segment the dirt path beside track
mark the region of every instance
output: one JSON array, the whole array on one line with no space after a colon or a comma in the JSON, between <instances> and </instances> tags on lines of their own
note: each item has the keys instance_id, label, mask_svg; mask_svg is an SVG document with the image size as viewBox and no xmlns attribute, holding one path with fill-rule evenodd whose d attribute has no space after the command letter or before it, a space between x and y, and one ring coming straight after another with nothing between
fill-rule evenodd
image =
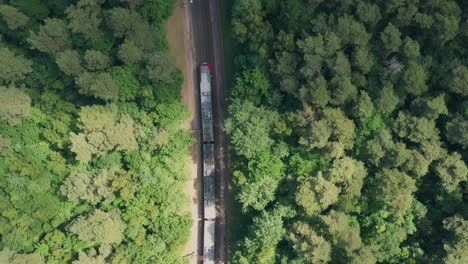
<instances>
[{"instance_id":1,"label":"dirt path beside track","mask_svg":"<svg viewBox=\"0 0 468 264\"><path fill-rule=\"evenodd\" d=\"M201 254L201 235L202 224L199 220L202 207L200 207L201 198L200 194L201 186L199 175L201 168L199 158L201 154L199 136L197 132L199 128L197 95L195 91L193 69L194 68L192 48L193 46L188 18L188 10L179 4L175 9L173 14L168 20L166 24L166 31L171 53L176 60L177 67L182 70L184 77L184 83L181 91L182 99L182 103L187 106L192 113L192 117L183 124L183 127L192 131L193 136L197 139L197 143L190 148L190 157L187 161L190 172L191 179L188 181L185 189L187 194L191 197L191 204L189 209L192 213L193 223L191 231L191 236L183 252L183 256L189 258L192 264L197 263L198 256Z\"/></svg>"}]
</instances>

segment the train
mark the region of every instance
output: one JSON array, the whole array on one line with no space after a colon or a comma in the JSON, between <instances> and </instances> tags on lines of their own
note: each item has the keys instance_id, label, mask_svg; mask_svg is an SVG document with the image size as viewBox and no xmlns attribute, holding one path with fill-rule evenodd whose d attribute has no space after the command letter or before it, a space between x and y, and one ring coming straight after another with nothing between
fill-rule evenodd
<instances>
[{"instance_id":1,"label":"train","mask_svg":"<svg viewBox=\"0 0 468 264\"><path fill-rule=\"evenodd\" d=\"M200 96L202 132L203 178L203 183L204 223L203 246L203 263L210 264L215 264L215 232L216 218L215 195L215 153L213 121L213 114L211 82L211 65L205 62L200 65Z\"/></svg>"}]
</instances>

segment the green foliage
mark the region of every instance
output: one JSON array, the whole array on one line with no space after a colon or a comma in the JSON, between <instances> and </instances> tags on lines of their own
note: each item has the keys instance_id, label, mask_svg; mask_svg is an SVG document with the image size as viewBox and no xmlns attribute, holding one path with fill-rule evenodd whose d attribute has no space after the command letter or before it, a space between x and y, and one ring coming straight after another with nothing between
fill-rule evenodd
<instances>
[{"instance_id":1,"label":"green foliage","mask_svg":"<svg viewBox=\"0 0 468 264\"><path fill-rule=\"evenodd\" d=\"M35 20L39 20L46 19L50 12L47 6L39 0L9 0L10 4L18 9L29 17L34 19Z\"/></svg>"},{"instance_id":2,"label":"green foliage","mask_svg":"<svg viewBox=\"0 0 468 264\"><path fill-rule=\"evenodd\" d=\"M100 156L111 150L137 150L139 147L136 138L136 125L134 120L130 116L124 115L117 119L117 109L115 105L101 106L84 107L82 108L79 115L79 120L82 133L76 134L72 132L70 137L71 145L71 151L77 155L76 159L86 163L90 161L93 155Z\"/></svg>"},{"instance_id":3,"label":"green foliage","mask_svg":"<svg viewBox=\"0 0 468 264\"><path fill-rule=\"evenodd\" d=\"M446 156L436 164L435 170L440 178L442 187L445 191L449 192L453 192L459 187L459 183L467 180L468 174L468 169L460 154L458 153L452 153Z\"/></svg>"},{"instance_id":4,"label":"green foliage","mask_svg":"<svg viewBox=\"0 0 468 264\"><path fill-rule=\"evenodd\" d=\"M13 83L17 81L24 80L28 74L32 73L32 62L20 55L17 55L13 52L7 48L0 48L0 81L5 84Z\"/></svg>"},{"instance_id":5,"label":"green foliage","mask_svg":"<svg viewBox=\"0 0 468 264\"><path fill-rule=\"evenodd\" d=\"M425 140L429 140L433 139L437 141L439 132L434 121L428 119L424 117L417 117L406 113L400 111L395 121L393 129L400 137L405 138L413 142L420 143Z\"/></svg>"},{"instance_id":6,"label":"green foliage","mask_svg":"<svg viewBox=\"0 0 468 264\"><path fill-rule=\"evenodd\" d=\"M12 6L6 5L0 5L0 14L3 18L3 19L7 24L8 28L11 30L16 30L23 27L28 23L29 19L28 17L19 11L19 10Z\"/></svg>"},{"instance_id":7,"label":"green foliage","mask_svg":"<svg viewBox=\"0 0 468 264\"><path fill-rule=\"evenodd\" d=\"M415 180L404 173L394 169L393 170L383 169L382 171L377 173L375 177L374 188L375 198L374 202L378 206L387 211L397 214L404 214L411 207L413 198L412 194L416 189Z\"/></svg>"},{"instance_id":8,"label":"green foliage","mask_svg":"<svg viewBox=\"0 0 468 264\"><path fill-rule=\"evenodd\" d=\"M114 195L111 188L113 179L117 177L116 175L123 173L118 168L114 167L109 170L105 169L97 175L95 175L89 172L77 173L72 173L63 183L60 189L62 194L66 196L71 201L76 202L80 200L83 200L95 205L102 200L108 200L114 198Z\"/></svg>"},{"instance_id":9,"label":"green foliage","mask_svg":"<svg viewBox=\"0 0 468 264\"><path fill-rule=\"evenodd\" d=\"M99 28L102 20L102 14L100 6L99 1L95 1L79 0L75 6L71 5L64 11L69 21L68 26L71 32L76 33L82 34L86 39L91 41L99 39L102 35L102 34Z\"/></svg>"},{"instance_id":10,"label":"green foliage","mask_svg":"<svg viewBox=\"0 0 468 264\"><path fill-rule=\"evenodd\" d=\"M155 32L146 19L143 18L140 14L135 11L129 9L118 7L114 7L106 12L107 18L107 23L110 28L113 32L114 36L118 37L122 37L124 36L130 40L134 41L135 45L140 48L146 52L151 51L154 47Z\"/></svg>"},{"instance_id":11,"label":"green foliage","mask_svg":"<svg viewBox=\"0 0 468 264\"><path fill-rule=\"evenodd\" d=\"M69 226L71 232L78 235L79 239L90 243L105 244L120 243L123 239L123 232L125 228L125 225L121 218L119 210L113 210L109 212L105 212L100 210L94 210L91 214L80 217Z\"/></svg>"},{"instance_id":12,"label":"green foliage","mask_svg":"<svg viewBox=\"0 0 468 264\"><path fill-rule=\"evenodd\" d=\"M146 75L149 80L153 82L168 82L171 78L177 69L173 60L169 53L165 52L159 52L150 55L147 60L146 67Z\"/></svg>"},{"instance_id":13,"label":"green foliage","mask_svg":"<svg viewBox=\"0 0 468 264\"><path fill-rule=\"evenodd\" d=\"M271 85L264 71L258 67L251 70L244 71L242 75L236 78L236 84L232 92L232 97L235 98L251 101L255 105L259 105L261 102L267 95L270 89Z\"/></svg>"},{"instance_id":14,"label":"green foliage","mask_svg":"<svg viewBox=\"0 0 468 264\"><path fill-rule=\"evenodd\" d=\"M160 35L164 20L150 22L138 12L143 9L155 11L139 0L122 3L115 1L92 0L68 1L11 0L0 4L0 33L2 37L0 75L0 150L0 263L48 263L52 264L73 263L185 263L181 251L188 239L192 222L190 213L182 213L189 203L183 189L188 178L186 162L189 147L194 142L189 132L179 127L189 115L188 110L179 102L182 76L162 44L165 36ZM151 83L144 73L146 62L142 62L143 54L163 54L148 64L156 75L161 62L172 65L169 74ZM121 60L130 66L110 67ZM160 2L168 8L174 7L168 2ZM170 14L168 9L161 18L165 19ZM105 105L110 100L119 103Z\"/></svg>"},{"instance_id":15,"label":"green foliage","mask_svg":"<svg viewBox=\"0 0 468 264\"><path fill-rule=\"evenodd\" d=\"M422 94L428 90L428 86L426 84L427 79L427 75L425 69L421 65L414 61L410 61L407 66L407 68L403 74L402 78L403 86L406 92L417 96Z\"/></svg>"},{"instance_id":16,"label":"green foliage","mask_svg":"<svg viewBox=\"0 0 468 264\"><path fill-rule=\"evenodd\" d=\"M128 67L121 67L113 67L110 69L110 73L113 79L118 87L119 93L119 99L123 101L129 101L134 100L139 93L140 89L140 85L139 81L135 77L132 69Z\"/></svg>"},{"instance_id":17,"label":"green foliage","mask_svg":"<svg viewBox=\"0 0 468 264\"><path fill-rule=\"evenodd\" d=\"M68 75L75 76L80 75L83 71L84 70L82 66L81 57L78 51L74 50L67 50L65 51L57 53L56 62L58 66L61 71Z\"/></svg>"},{"instance_id":18,"label":"green foliage","mask_svg":"<svg viewBox=\"0 0 468 264\"><path fill-rule=\"evenodd\" d=\"M52 56L56 55L59 51L64 51L71 48L72 45L71 40L71 35L66 25L65 21L55 18L48 18L44 21L44 25L40 26L38 33L31 31L28 40L32 48L47 53Z\"/></svg>"},{"instance_id":19,"label":"green foliage","mask_svg":"<svg viewBox=\"0 0 468 264\"><path fill-rule=\"evenodd\" d=\"M292 225L291 231L288 238L290 241L294 250L296 251L299 256L312 263L328 263L331 259L331 246L329 242L319 235L313 230L311 226L304 222L297 222Z\"/></svg>"},{"instance_id":20,"label":"green foliage","mask_svg":"<svg viewBox=\"0 0 468 264\"><path fill-rule=\"evenodd\" d=\"M352 120L348 119L341 110L333 108L328 108L323 110L323 115L321 119L311 123L311 124L307 129L306 134L300 138L299 143L309 148L321 148L337 146L342 150L338 156L341 156L343 150L352 148L355 135L355 126Z\"/></svg>"},{"instance_id":21,"label":"green foliage","mask_svg":"<svg viewBox=\"0 0 468 264\"><path fill-rule=\"evenodd\" d=\"M462 65L458 65L452 69L452 77L450 81L449 86L450 91L451 91L457 94L464 96L468 95L468 68Z\"/></svg>"},{"instance_id":22,"label":"green foliage","mask_svg":"<svg viewBox=\"0 0 468 264\"><path fill-rule=\"evenodd\" d=\"M225 127L226 131L231 134L231 143L238 152L241 155L248 159L257 157L271 148L273 141L269 136L269 131L278 119L278 114L262 107L260 108L255 107L251 102L247 101L243 102L235 101L231 104L230 112L232 117L226 120Z\"/></svg>"},{"instance_id":23,"label":"green foliage","mask_svg":"<svg viewBox=\"0 0 468 264\"><path fill-rule=\"evenodd\" d=\"M143 53L141 49L137 46L133 40L125 39L125 40L119 47L118 54L117 54L119 59L123 62L128 65L131 65L140 62L143 57Z\"/></svg>"},{"instance_id":24,"label":"green foliage","mask_svg":"<svg viewBox=\"0 0 468 264\"><path fill-rule=\"evenodd\" d=\"M383 47L387 53L390 53L395 52L399 50L402 42L401 38L401 34L397 27L396 28L393 24L389 23L385 28L381 34L380 36L382 43Z\"/></svg>"},{"instance_id":25,"label":"green foliage","mask_svg":"<svg viewBox=\"0 0 468 264\"><path fill-rule=\"evenodd\" d=\"M143 5L141 7L141 13L151 21L160 24L164 22L172 13L172 9L173 10L176 3L176 1L174 0L148 0L150 1L145 1Z\"/></svg>"},{"instance_id":26,"label":"green foliage","mask_svg":"<svg viewBox=\"0 0 468 264\"><path fill-rule=\"evenodd\" d=\"M45 263L43 257L40 255L36 253L28 254L20 254L13 251L7 250L9 249L5 249L1 251L0 252L0 261L1 263L12 264L41 264Z\"/></svg>"},{"instance_id":27,"label":"green foliage","mask_svg":"<svg viewBox=\"0 0 468 264\"><path fill-rule=\"evenodd\" d=\"M102 70L108 68L111 64L109 56L108 56L97 50L87 50L84 55L84 60L86 63L86 67L88 70L93 71Z\"/></svg>"},{"instance_id":28,"label":"green foliage","mask_svg":"<svg viewBox=\"0 0 468 264\"><path fill-rule=\"evenodd\" d=\"M465 132L468 130L468 120L458 116L453 119L446 124L446 136L449 141L455 144L461 145L463 149L464 149L468 148L468 133Z\"/></svg>"},{"instance_id":29,"label":"green foliage","mask_svg":"<svg viewBox=\"0 0 468 264\"><path fill-rule=\"evenodd\" d=\"M17 88L0 86L0 94L2 95L0 98L0 119L7 122L11 125L16 125L20 123L24 119L30 116L31 110L31 100L29 96L23 91Z\"/></svg>"},{"instance_id":30,"label":"green foliage","mask_svg":"<svg viewBox=\"0 0 468 264\"><path fill-rule=\"evenodd\" d=\"M468 234L468 221L464 219L459 214L454 216L443 220L444 228L452 233L452 237L449 239L449 243L444 245L444 248L447 254L444 260L446 264L452 264L461 263L468 258L468 255L466 250L468 246L466 239L466 237Z\"/></svg>"},{"instance_id":31,"label":"green foliage","mask_svg":"<svg viewBox=\"0 0 468 264\"><path fill-rule=\"evenodd\" d=\"M96 73L84 72L75 79L76 85L80 88L79 92L85 95L89 95L101 99L105 101L117 101L119 98L119 88L109 73Z\"/></svg>"},{"instance_id":32,"label":"green foliage","mask_svg":"<svg viewBox=\"0 0 468 264\"><path fill-rule=\"evenodd\" d=\"M231 27L237 47L235 61L237 81L232 88L226 131L231 138L230 164L234 172L233 195L239 201L233 205L241 207L233 218L235 243L232 247L231 263L370 263L465 263L466 244L461 239L462 235L453 236L449 228L443 229L443 219L457 214L464 215L467 186L466 147L467 86L466 47L467 26L462 0L440 1L275 1L239 0L233 2ZM254 238L251 223L280 206L289 206L296 209L291 218L283 218L283 227L290 233L269 247ZM261 68L260 83L249 80ZM279 119L270 125L269 113L278 113ZM251 114L253 106L260 110L263 119ZM268 188L264 181L272 184Z\"/></svg>"},{"instance_id":33,"label":"green foliage","mask_svg":"<svg viewBox=\"0 0 468 264\"><path fill-rule=\"evenodd\" d=\"M372 115L374 111L374 106L372 100L368 94L365 91L361 91L353 108L353 115L359 118L365 119Z\"/></svg>"},{"instance_id":34,"label":"green foliage","mask_svg":"<svg viewBox=\"0 0 468 264\"><path fill-rule=\"evenodd\" d=\"M238 199L242 204L242 208L245 212L250 207L256 210L263 210L269 202L273 201L275 197L275 192L278 186L278 182L274 179L270 177L264 177L264 178L254 182L246 185L239 193Z\"/></svg>"},{"instance_id":35,"label":"green foliage","mask_svg":"<svg viewBox=\"0 0 468 264\"><path fill-rule=\"evenodd\" d=\"M393 87L388 85L385 85L380 91L379 97L378 98L376 104L379 110L384 113L392 113L395 109L399 102L399 99L395 93Z\"/></svg>"},{"instance_id":36,"label":"green foliage","mask_svg":"<svg viewBox=\"0 0 468 264\"><path fill-rule=\"evenodd\" d=\"M341 190L341 189L333 184L333 182L324 179L320 171L317 176L310 181L306 181L300 185L296 193L295 202L303 208L307 215L312 216L316 214L320 213L325 210L331 205L338 201L338 196Z\"/></svg>"}]
</instances>

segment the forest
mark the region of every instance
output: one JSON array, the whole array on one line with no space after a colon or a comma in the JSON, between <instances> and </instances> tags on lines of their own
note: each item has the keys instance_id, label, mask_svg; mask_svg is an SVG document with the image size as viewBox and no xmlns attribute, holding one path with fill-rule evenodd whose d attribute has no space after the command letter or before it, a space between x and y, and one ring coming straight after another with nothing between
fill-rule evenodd
<instances>
[{"instance_id":1,"label":"forest","mask_svg":"<svg viewBox=\"0 0 468 264\"><path fill-rule=\"evenodd\" d=\"M400 264L427 263L468 264L468 186L467 182L468 134L468 1L458 0L235 0L232 7L230 28L235 42L234 79L230 88L229 117L224 127L230 137L230 165L232 172L231 238L230 257L232 263L247 264L304 264L333 263L354 264L391 263Z\"/></svg>"},{"instance_id":2,"label":"forest","mask_svg":"<svg viewBox=\"0 0 468 264\"><path fill-rule=\"evenodd\" d=\"M192 221L190 213L185 210L190 201L183 189L189 177L187 171L188 148L194 141L189 131L181 129L181 125L191 114L180 102L180 91L183 78L168 50L164 25L177 1L172 0L0 0L0 263L30 264L139 263L187 263L181 256L182 248L188 240Z\"/></svg>"}]
</instances>

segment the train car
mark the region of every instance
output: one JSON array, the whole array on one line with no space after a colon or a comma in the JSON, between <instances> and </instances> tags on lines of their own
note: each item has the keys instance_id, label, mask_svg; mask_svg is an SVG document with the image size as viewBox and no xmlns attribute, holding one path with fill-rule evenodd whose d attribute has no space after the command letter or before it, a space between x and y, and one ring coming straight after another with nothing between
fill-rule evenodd
<instances>
[{"instance_id":1,"label":"train car","mask_svg":"<svg viewBox=\"0 0 468 264\"><path fill-rule=\"evenodd\" d=\"M213 120L212 110L211 83L211 65L207 63L200 64L200 92L201 114L202 123L203 161L203 191L204 213L203 255L203 263L210 264L214 264L215 248L215 232L216 218L215 195L215 168L214 145Z\"/></svg>"},{"instance_id":2,"label":"train car","mask_svg":"<svg viewBox=\"0 0 468 264\"><path fill-rule=\"evenodd\" d=\"M214 254L215 248L214 249L215 244L214 240L215 226L215 220L205 220L204 223L204 234L205 232L204 241L204 246L203 251L204 249L203 263L206 264L214 264L215 262L215 252ZM209 236L205 234L213 234Z\"/></svg>"},{"instance_id":3,"label":"train car","mask_svg":"<svg viewBox=\"0 0 468 264\"><path fill-rule=\"evenodd\" d=\"M213 132L213 118L212 113L211 80L211 65L207 63L200 64L200 95L201 105L202 123L203 135L202 133L203 143L213 143L214 139Z\"/></svg>"}]
</instances>

